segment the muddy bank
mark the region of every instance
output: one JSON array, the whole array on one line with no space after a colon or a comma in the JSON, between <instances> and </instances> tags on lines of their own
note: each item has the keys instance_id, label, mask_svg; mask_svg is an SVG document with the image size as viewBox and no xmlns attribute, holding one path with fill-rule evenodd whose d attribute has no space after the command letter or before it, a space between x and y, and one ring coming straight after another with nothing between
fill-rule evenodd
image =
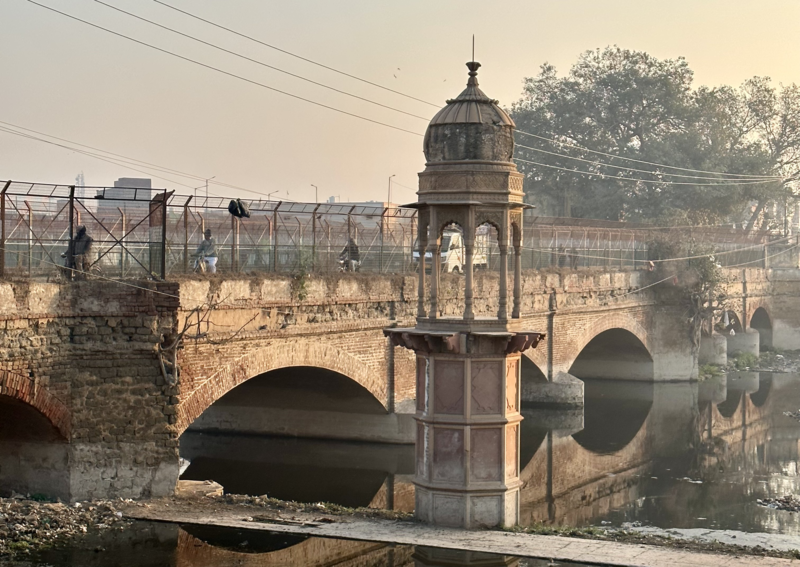
<instances>
[{"instance_id":1,"label":"muddy bank","mask_svg":"<svg viewBox=\"0 0 800 567\"><path fill-rule=\"evenodd\" d=\"M739 545L695 538L675 538L675 534L647 533L632 529L527 527L508 530L486 530L472 531L440 529L418 523L408 514L366 508L352 509L327 503L304 504L277 500L266 496L256 497L220 494L211 491L207 494L194 494L148 501L89 502L71 506L14 499L0 500L0 547L0 564L9 565L40 553L68 547L87 553L106 551L96 547L99 534L117 531L122 538L140 524L134 520L154 520L178 523L207 523L211 525L236 525L241 528L304 533L326 537L344 537L369 541L391 541L393 537L402 543L429 545L433 541L444 547L463 545L465 549L480 541L490 552L493 545L503 545L507 536L523 537L521 545L538 549L544 544L567 549L570 541L586 540L586 546L602 544L615 553L637 547L720 555L800 559L800 551L784 549L769 549L761 545Z\"/></svg>"},{"instance_id":2,"label":"muddy bank","mask_svg":"<svg viewBox=\"0 0 800 567\"><path fill-rule=\"evenodd\" d=\"M73 540L88 533L112 529L112 527L123 528L128 522L123 519L123 512L118 509L118 503L107 501L84 502L71 504L40 502L21 497L17 498L0 498L0 558L9 558L25 556L33 551L50 547L66 541Z\"/></svg>"}]
</instances>

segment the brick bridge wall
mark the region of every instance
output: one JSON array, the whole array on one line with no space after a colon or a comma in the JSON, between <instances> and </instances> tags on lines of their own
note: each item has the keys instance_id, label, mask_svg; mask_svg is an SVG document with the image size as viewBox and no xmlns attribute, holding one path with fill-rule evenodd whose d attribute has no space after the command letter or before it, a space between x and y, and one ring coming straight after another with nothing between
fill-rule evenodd
<instances>
[{"instance_id":1,"label":"brick bridge wall","mask_svg":"<svg viewBox=\"0 0 800 567\"><path fill-rule=\"evenodd\" d=\"M0 453L0 489L34 490L20 479L5 479L4 471L18 471L17 476L36 478L36 474L61 475L57 497L73 499L121 495L141 495L161 491L175 476L177 443L170 420L177 398L177 389L164 383L154 354L154 346L164 330L173 328L178 304L176 283L145 283L140 285L169 295L112 284L82 281L66 286L26 282L0 284L0 413L11 399L27 404L48 418L57 431L59 440L66 443L67 450L55 461L41 460L35 444L14 442L3 438ZM50 472L29 470L27 462L39 460L35 466L54 469ZM7 458L18 459L12 467Z\"/></svg>"},{"instance_id":2,"label":"brick bridge wall","mask_svg":"<svg viewBox=\"0 0 800 567\"><path fill-rule=\"evenodd\" d=\"M177 475L178 436L212 403L236 385L265 372L288 366L315 366L341 373L360 384L390 411L415 398L413 355L401 348L390 348L381 330L390 325L413 326L417 295L415 277L340 274L326 277L214 277L165 283L143 282L140 289L114 283L84 282L62 285L27 282L0 282L0 404L12 399L30 406L50 420L67 448L66 458L50 464L54 471L67 464L68 481L59 487L57 496L74 499L115 496L133 497L170 492ZM652 356L654 379L690 379L696 365L682 308L661 304L654 288L632 294L654 277L646 272L553 271L524 273L523 313L527 329L548 332L549 338L530 354L533 362L551 379L568 370L584 346L601 331L620 327L639 339ZM764 307L772 318L776 345L800 347L800 314L794 300L800 278L796 272L733 272L730 293L742 306L741 318L748 322L757 307ZM210 300L219 303L199 338L188 338L179 354L180 378L178 385L164 382L155 348L164 335L176 332L195 308ZM497 275L480 271L476 276L475 315L492 315L497 309ZM440 285L440 305L445 315L459 315L463 299L463 277L443 274ZM3 476L3 451L24 463L29 447L18 444L0 451L0 489L34 490Z\"/></svg>"}]
</instances>

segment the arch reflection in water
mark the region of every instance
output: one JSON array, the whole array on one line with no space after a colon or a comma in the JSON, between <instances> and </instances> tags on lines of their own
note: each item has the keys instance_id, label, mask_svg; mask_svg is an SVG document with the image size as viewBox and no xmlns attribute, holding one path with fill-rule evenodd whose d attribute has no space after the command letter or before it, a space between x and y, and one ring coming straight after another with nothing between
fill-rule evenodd
<instances>
[{"instance_id":1,"label":"arch reflection in water","mask_svg":"<svg viewBox=\"0 0 800 567\"><path fill-rule=\"evenodd\" d=\"M522 472L523 521L574 525L599 524L602 520L618 525L626 521L638 521L664 528L697 527L800 534L800 519L791 514L758 506L755 499L800 493L799 461L800 423L783 412L800 408L800 381L796 375L741 373L702 383L653 383L651 403L648 395L638 396L623 389L608 388L603 404L611 404L612 395L619 397L620 408L633 401L639 404L639 428L627 444L633 430L625 432L611 428L608 439L590 429L604 429L602 418L608 407L595 415L588 402L595 394L588 394L584 430L571 436L561 428L547 430L543 441L541 431L531 431L539 447ZM588 393L596 386L588 382Z\"/></svg>"},{"instance_id":2,"label":"arch reflection in water","mask_svg":"<svg viewBox=\"0 0 800 567\"><path fill-rule=\"evenodd\" d=\"M584 429L572 436L576 442L589 451L600 454L607 454L619 451L628 445L642 428L653 406L654 386L649 382L638 382L603 380L585 380Z\"/></svg>"},{"instance_id":3,"label":"arch reflection in water","mask_svg":"<svg viewBox=\"0 0 800 567\"><path fill-rule=\"evenodd\" d=\"M186 480L214 480L220 483L228 493L259 495L265 494L279 499L303 502L330 502L350 507L369 506L412 511L413 505L414 446L408 445L395 445L337 441L215 434L185 433L181 440L181 455L191 463L182 476Z\"/></svg>"}]
</instances>

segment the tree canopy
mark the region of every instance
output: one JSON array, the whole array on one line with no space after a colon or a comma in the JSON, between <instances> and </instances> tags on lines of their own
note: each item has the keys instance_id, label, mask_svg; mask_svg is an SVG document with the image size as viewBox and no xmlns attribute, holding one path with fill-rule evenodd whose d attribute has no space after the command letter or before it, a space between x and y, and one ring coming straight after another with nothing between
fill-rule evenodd
<instances>
[{"instance_id":1,"label":"tree canopy","mask_svg":"<svg viewBox=\"0 0 800 567\"><path fill-rule=\"evenodd\" d=\"M526 79L522 98L511 107L511 114L517 125L517 165L526 176L525 187L529 202L539 206L542 214L674 224L709 224L734 223L751 227L769 223L771 204L782 208L794 203L800 192L800 89L794 84L775 87L767 77L753 77L738 87L692 87L693 73L683 58L660 60L642 52L610 47L583 53L566 76L559 76L551 64L543 64L538 75Z\"/></svg>"}]
</instances>

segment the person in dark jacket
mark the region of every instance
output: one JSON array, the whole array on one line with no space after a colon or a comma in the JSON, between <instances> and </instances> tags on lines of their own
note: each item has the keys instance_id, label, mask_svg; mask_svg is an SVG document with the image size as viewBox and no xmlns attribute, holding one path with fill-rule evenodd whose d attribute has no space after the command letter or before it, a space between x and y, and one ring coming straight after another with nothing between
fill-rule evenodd
<instances>
[{"instance_id":1,"label":"person in dark jacket","mask_svg":"<svg viewBox=\"0 0 800 567\"><path fill-rule=\"evenodd\" d=\"M340 258L345 261L345 269L348 271L356 271L360 262L360 255L358 246L354 240L350 238L340 254Z\"/></svg>"},{"instance_id":2,"label":"person in dark jacket","mask_svg":"<svg viewBox=\"0 0 800 567\"><path fill-rule=\"evenodd\" d=\"M88 235L86 226L80 225L75 236L69 243L66 258L66 267L75 270L75 279L84 279L91 265L91 260L90 256L93 243L92 237Z\"/></svg>"}]
</instances>

